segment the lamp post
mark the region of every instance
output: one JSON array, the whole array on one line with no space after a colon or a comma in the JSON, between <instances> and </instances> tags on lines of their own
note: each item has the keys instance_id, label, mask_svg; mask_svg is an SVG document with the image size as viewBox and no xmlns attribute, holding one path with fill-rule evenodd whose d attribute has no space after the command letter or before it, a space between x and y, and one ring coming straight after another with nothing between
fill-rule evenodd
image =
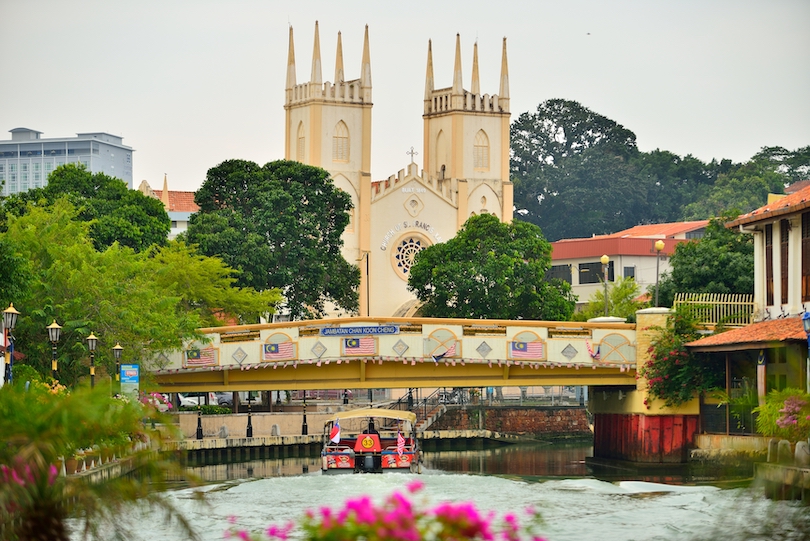
<instances>
[{"instance_id":1,"label":"lamp post","mask_svg":"<svg viewBox=\"0 0 810 541\"><path fill-rule=\"evenodd\" d=\"M113 349L114 356L116 364L115 376L116 382L120 382L120 360L123 348L118 341L112 349Z\"/></svg>"},{"instance_id":2,"label":"lamp post","mask_svg":"<svg viewBox=\"0 0 810 541\"><path fill-rule=\"evenodd\" d=\"M86 338L90 355L90 374L91 388L94 388L95 380L95 360L94 362L95 353L98 341L98 338L92 333Z\"/></svg>"},{"instance_id":3,"label":"lamp post","mask_svg":"<svg viewBox=\"0 0 810 541\"><path fill-rule=\"evenodd\" d=\"M3 311L4 333L5 359L5 365L7 372L7 377L4 379L10 384L12 383L13 373L13 337L11 333L15 327L19 313L14 307L12 302L9 307Z\"/></svg>"},{"instance_id":4,"label":"lamp post","mask_svg":"<svg viewBox=\"0 0 810 541\"><path fill-rule=\"evenodd\" d=\"M807 336L807 366L805 374L805 380L804 384L806 393L810 393L810 313L806 312L802 315L802 326L804 327L804 331Z\"/></svg>"},{"instance_id":5,"label":"lamp post","mask_svg":"<svg viewBox=\"0 0 810 541\"><path fill-rule=\"evenodd\" d=\"M58 325L55 319L54 319L53 323L46 327L50 341L52 345L52 375L53 379L57 379L57 346L61 333L62 326Z\"/></svg>"},{"instance_id":6,"label":"lamp post","mask_svg":"<svg viewBox=\"0 0 810 541\"><path fill-rule=\"evenodd\" d=\"M608 267L610 259L607 255L603 255L600 259L602 266L603 270L604 292L605 314L606 318L609 314L608 291Z\"/></svg>"},{"instance_id":7,"label":"lamp post","mask_svg":"<svg viewBox=\"0 0 810 541\"><path fill-rule=\"evenodd\" d=\"M657 240L654 245L656 253L656 272L655 295L655 307L659 307L659 273L660 257L660 253L664 248L664 244L663 240Z\"/></svg>"},{"instance_id":8,"label":"lamp post","mask_svg":"<svg viewBox=\"0 0 810 541\"><path fill-rule=\"evenodd\" d=\"M253 398L249 394L247 399L248 403L248 415L246 431L246 438L253 438L252 413L252 407L251 409Z\"/></svg>"},{"instance_id":9,"label":"lamp post","mask_svg":"<svg viewBox=\"0 0 810 541\"><path fill-rule=\"evenodd\" d=\"M308 435L308 429L306 413L306 391L304 391L303 408L302 431L302 435Z\"/></svg>"}]
</instances>

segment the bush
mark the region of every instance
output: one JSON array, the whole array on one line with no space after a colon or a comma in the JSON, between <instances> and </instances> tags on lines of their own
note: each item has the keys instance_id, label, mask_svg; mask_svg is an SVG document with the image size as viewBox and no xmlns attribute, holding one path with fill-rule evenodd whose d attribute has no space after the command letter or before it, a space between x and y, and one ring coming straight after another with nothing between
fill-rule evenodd
<instances>
[{"instance_id":1,"label":"bush","mask_svg":"<svg viewBox=\"0 0 810 541\"><path fill-rule=\"evenodd\" d=\"M229 408L216 405L202 405L198 406L191 406L181 407L179 411L193 411L195 412L199 410L202 415L211 415L228 414L232 413L231 409Z\"/></svg>"},{"instance_id":2,"label":"bush","mask_svg":"<svg viewBox=\"0 0 810 541\"><path fill-rule=\"evenodd\" d=\"M810 434L810 395L798 389L792 388L787 388L780 391L774 390L768 394L764 405L756 408L754 412L758 413L757 424L757 431L764 436L784 438L793 442L809 438Z\"/></svg>"}]
</instances>

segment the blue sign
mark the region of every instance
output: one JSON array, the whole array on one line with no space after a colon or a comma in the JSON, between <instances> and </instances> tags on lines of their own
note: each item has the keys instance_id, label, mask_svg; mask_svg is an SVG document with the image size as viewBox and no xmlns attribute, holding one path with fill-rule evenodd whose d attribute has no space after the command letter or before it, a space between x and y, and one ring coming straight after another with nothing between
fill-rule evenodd
<instances>
[{"instance_id":1,"label":"blue sign","mask_svg":"<svg viewBox=\"0 0 810 541\"><path fill-rule=\"evenodd\" d=\"M139 391L139 364L122 364L120 368L120 373L121 393L125 395L132 395L137 396Z\"/></svg>"},{"instance_id":2,"label":"blue sign","mask_svg":"<svg viewBox=\"0 0 810 541\"><path fill-rule=\"evenodd\" d=\"M342 336L365 335L384 335L399 334L399 325L381 325L379 326L362 326L340 327L326 327L320 329L320 336Z\"/></svg>"}]
</instances>

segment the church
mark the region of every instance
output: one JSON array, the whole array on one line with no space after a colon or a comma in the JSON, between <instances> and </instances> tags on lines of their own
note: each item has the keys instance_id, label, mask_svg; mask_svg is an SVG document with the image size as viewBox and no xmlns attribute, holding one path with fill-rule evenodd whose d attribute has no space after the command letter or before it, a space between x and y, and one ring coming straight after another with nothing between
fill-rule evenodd
<instances>
[{"instance_id":1,"label":"church","mask_svg":"<svg viewBox=\"0 0 810 541\"><path fill-rule=\"evenodd\" d=\"M337 187L350 194L353 202L353 214L344 234L343 255L349 263L358 265L361 273L359 296L359 315L376 317L411 316L417 309L417 299L406 289L409 271L417 253L426 247L452 238L471 215L490 213L507 223L513 218L513 187L509 179L510 133L509 89L506 41L504 37L498 94L482 93L480 88L477 43L473 47L472 74L469 90L463 87L461 41L457 34L452 87L435 88L431 45L428 41L423 120L422 171L413 161L404 169L382 181L371 180L372 77L368 30L366 26L359 79L345 79L341 35L337 34L337 46L333 81L323 81L318 25L316 21L310 78L308 82L297 83L293 30L290 26L285 95L285 158L323 168L330 173Z\"/></svg>"}]
</instances>

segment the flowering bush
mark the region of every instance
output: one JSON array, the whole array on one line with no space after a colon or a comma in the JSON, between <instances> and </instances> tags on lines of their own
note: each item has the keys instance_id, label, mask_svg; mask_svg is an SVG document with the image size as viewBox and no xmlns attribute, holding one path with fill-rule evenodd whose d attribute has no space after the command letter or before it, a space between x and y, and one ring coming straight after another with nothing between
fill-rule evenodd
<instances>
[{"instance_id":1,"label":"flowering bush","mask_svg":"<svg viewBox=\"0 0 810 541\"><path fill-rule=\"evenodd\" d=\"M342 509L334 510L328 507L322 507L317 511L309 510L301 520L300 527L307 541L363 539L367 541L474 540L491 540L518 541L522 539L543 540L535 532L541 521L539 515L532 509L525 510L529 519L526 526L521 526L517 517L510 512L497 521L494 513L481 514L472 503L442 503L432 508L422 509L400 492L394 492L378 506L367 496L347 500ZM264 536L253 534L233 527L225 532L225 538L235 538L247 541L259 541L263 539L275 539L286 540L294 527L293 522L282 526L271 525L263 532ZM406 486L408 493L417 493L424 485L419 481L413 481Z\"/></svg>"},{"instance_id":2,"label":"flowering bush","mask_svg":"<svg viewBox=\"0 0 810 541\"><path fill-rule=\"evenodd\" d=\"M653 328L661 332L648 350L649 358L642 366L638 376L646 378L648 383L648 392L651 397L663 400L666 406L678 406L694 398L696 393L708 391L717 388L722 382L723 368L706 357L694 355L687 350L685 344L699 338L697 322L688 310L679 309L668 319L666 328ZM649 409L649 402L645 398L645 404Z\"/></svg>"},{"instance_id":3,"label":"flowering bush","mask_svg":"<svg viewBox=\"0 0 810 541\"><path fill-rule=\"evenodd\" d=\"M805 439L810 435L810 396L799 389L786 388L780 391L774 390L768 394L764 405L756 408L754 412L758 413L757 422L757 431L765 436L778 437L794 441Z\"/></svg>"}]
</instances>

